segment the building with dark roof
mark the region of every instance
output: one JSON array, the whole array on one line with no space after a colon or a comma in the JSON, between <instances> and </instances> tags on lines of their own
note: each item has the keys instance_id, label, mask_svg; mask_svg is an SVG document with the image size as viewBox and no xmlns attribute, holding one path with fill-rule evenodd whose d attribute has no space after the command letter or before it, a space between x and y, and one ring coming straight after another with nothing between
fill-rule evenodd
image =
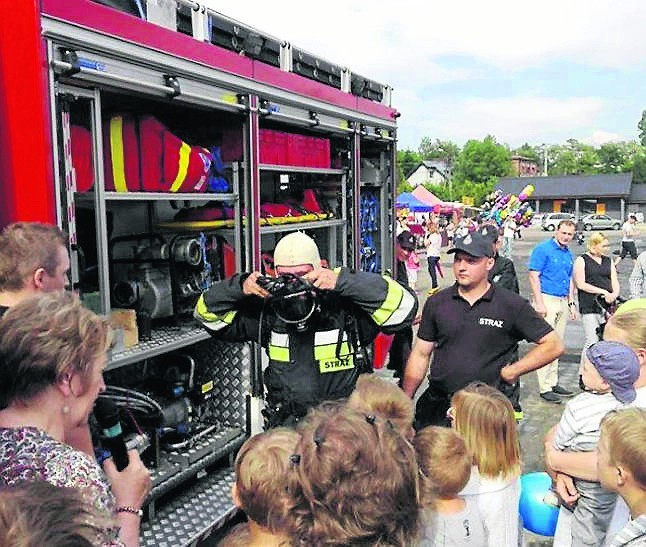
<instances>
[{"instance_id":1,"label":"building with dark roof","mask_svg":"<svg viewBox=\"0 0 646 547\"><path fill-rule=\"evenodd\" d=\"M447 163L442 160L424 160L416 165L406 176L406 180L411 186L416 187L422 184L433 184L442 185L447 183L449 178L448 167Z\"/></svg>"},{"instance_id":2,"label":"building with dark roof","mask_svg":"<svg viewBox=\"0 0 646 547\"><path fill-rule=\"evenodd\" d=\"M646 212L646 185L632 184L632 173L616 174L551 176L545 177L500 177L497 187L505 194L518 195L526 185L531 184L536 188L529 200L536 213L563 212L571 212L578 216L590 213L604 213L624 220L629 212Z\"/></svg>"}]
</instances>

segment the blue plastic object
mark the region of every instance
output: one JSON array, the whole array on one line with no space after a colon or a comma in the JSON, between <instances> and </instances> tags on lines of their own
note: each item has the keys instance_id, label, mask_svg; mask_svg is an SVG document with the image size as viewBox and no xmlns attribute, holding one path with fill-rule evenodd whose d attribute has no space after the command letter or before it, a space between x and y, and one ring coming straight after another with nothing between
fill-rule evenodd
<instances>
[{"instance_id":1,"label":"blue plastic object","mask_svg":"<svg viewBox=\"0 0 646 547\"><path fill-rule=\"evenodd\" d=\"M519 511L523 521L523 525L526 530L544 536L554 536L559 512L558 508L548 504L543 501L544 496L549 490L551 486L551 480L547 473L543 472L533 472L521 476L521 493L519 505Z\"/></svg>"}]
</instances>

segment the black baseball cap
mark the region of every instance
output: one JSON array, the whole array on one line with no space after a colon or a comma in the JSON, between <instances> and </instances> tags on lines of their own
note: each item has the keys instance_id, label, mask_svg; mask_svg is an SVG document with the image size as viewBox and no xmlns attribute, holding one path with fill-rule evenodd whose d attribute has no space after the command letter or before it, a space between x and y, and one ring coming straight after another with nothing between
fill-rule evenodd
<instances>
[{"instance_id":1,"label":"black baseball cap","mask_svg":"<svg viewBox=\"0 0 646 547\"><path fill-rule=\"evenodd\" d=\"M397 241L402 248L406 250L415 250L416 246L416 240L414 235L410 231L406 230L400 233L397 237Z\"/></svg>"},{"instance_id":2,"label":"black baseball cap","mask_svg":"<svg viewBox=\"0 0 646 547\"><path fill-rule=\"evenodd\" d=\"M454 242L454 247L447 252L450 253L463 252L475 257L487 257L492 258L494 255L493 246L490 240L488 240L479 232L475 231L461 238L456 238Z\"/></svg>"}]
</instances>

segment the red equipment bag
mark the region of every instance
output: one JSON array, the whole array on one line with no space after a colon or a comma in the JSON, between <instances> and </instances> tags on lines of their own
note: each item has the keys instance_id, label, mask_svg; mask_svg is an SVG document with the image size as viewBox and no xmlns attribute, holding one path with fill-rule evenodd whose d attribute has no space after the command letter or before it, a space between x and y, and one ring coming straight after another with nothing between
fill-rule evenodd
<instances>
[{"instance_id":1,"label":"red equipment bag","mask_svg":"<svg viewBox=\"0 0 646 547\"><path fill-rule=\"evenodd\" d=\"M283 217L290 217L301 216L302 213L292 207L288 204L282 203L267 203L261 204L260 211L260 218Z\"/></svg>"},{"instance_id":2,"label":"red equipment bag","mask_svg":"<svg viewBox=\"0 0 646 547\"><path fill-rule=\"evenodd\" d=\"M207 190L207 177L211 163L209 151L201 147L191 146L169 131L166 127L153 117L148 116L141 119L139 126L143 187L144 191L157 192L203 192Z\"/></svg>"},{"instance_id":3,"label":"red equipment bag","mask_svg":"<svg viewBox=\"0 0 646 547\"><path fill-rule=\"evenodd\" d=\"M93 158L92 149L92 139L91 132L83 126L71 125L70 129L72 164L75 172L76 186L76 191L83 192L90 190L93 185L94 179L92 159Z\"/></svg>"}]
</instances>

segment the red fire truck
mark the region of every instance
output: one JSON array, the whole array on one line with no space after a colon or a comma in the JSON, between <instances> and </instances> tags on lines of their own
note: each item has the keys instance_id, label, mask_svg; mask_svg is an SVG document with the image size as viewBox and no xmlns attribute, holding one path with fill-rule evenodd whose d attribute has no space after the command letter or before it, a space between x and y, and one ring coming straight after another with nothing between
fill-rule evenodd
<instances>
[{"instance_id":1,"label":"red fire truck","mask_svg":"<svg viewBox=\"0 0 646 547\"><path fill-rule=\"evenodd\" d=\"M189 545L212 532L235 513L230 497L232 455L249 434L259 430L263 396L261 354L255 344L227 344L213 340L190 320L197 295L213 281L239 270L272 270L271 251L281 234L301 229L315 238L328 265L379 271L393 268L396 111L390 105L392 89L189 0L87 0L21 0L6 7L0 22L0 227L17 220L58 223L69 236L73 283L86 305L112 318L118 335L106 374L109 396L132 403L122 421L126 430L145 433L151 444L142 455L154 476L142 529L142 545Z\"/></svg>"}]
</instances>

